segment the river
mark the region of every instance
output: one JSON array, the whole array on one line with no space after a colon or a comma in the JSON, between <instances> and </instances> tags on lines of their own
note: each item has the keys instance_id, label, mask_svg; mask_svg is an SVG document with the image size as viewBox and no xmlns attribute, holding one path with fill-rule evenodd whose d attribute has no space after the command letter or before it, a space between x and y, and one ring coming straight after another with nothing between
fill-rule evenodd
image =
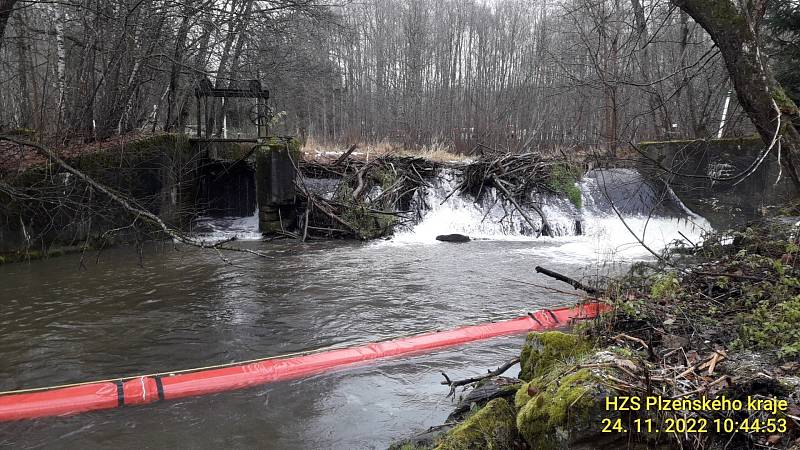
<instances>
[{"instance_id":1,"label":"river","mask_svg":"<svg viewBox=\"0 0 800 450\"><path fill-rule=\"evenodd\" d=\"M575 302L576 297L520 283L525 282L565 289L564 285L533 272L538 265L587 280L624 271L631 261L650 258L615 215L594 215L585 220L585 235L538 239L479 225L482 215L453 199L436 207L416 226L387 241L313 243L242 241L237 244L264 251L269 258L227 253L228 262L212 251L152 243L139 255L131 248L117 248L84 255L73 255L36 262L0 266L0 391L190 368L346 344L364 343L421 332L520 316L532 310ZM276 383L242 391L66 417L0 424L0 446L19 448L269 448L273 449L384 448L392 441L443 422L454 406L440 382L442 372L459 379L496 367L519 353L522 335L481 342L422 355L376 362L296 381ZM699 239L701 224L685 218L647 218L631 215L627 222L636 231L648 226L647 242L658 249L677 236L678 229L692 240ZM244 239L255 237L251 218L208 221L212 235L237 234ZM443 244L432 239L436 233L468 231L481 239L465 244Z\"/></svg>"}]
</instances>

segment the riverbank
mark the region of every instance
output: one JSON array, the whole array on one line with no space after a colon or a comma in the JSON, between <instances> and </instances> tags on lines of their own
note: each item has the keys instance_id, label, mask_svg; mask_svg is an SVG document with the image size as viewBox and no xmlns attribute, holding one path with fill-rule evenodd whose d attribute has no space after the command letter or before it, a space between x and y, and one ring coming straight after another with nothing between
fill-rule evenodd
<instances>
[{"instance_id":1,"label":"riverbank","mask_svg":"<svg viewBox=\"0 0 800 450\"><path fill-rule=\"evenodd\" d=\"M599 299L615 306L614 312L597 321L576 327L571 334L554 332L529 335L521 354L521 373L511 395L508 388L472 407L472 414L448 432L399 444L396 448L436 448L440 450L476 448L773 448L796 448L800 443L800 277L797 218L769 220L740 230L712 234L700 245L673 253L654 263L637 263L627 275L609 281ZM707 399L728 399L731 403L702 403Z\"/></svg>"}]
</instances>

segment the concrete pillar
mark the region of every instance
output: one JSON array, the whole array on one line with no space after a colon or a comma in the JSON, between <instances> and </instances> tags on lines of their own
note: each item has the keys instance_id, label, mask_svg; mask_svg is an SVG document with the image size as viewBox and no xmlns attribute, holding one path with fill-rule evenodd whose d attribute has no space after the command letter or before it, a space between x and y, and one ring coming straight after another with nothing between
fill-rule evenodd
<instances>
[{"instance_id":1,"label":"concrete pillar","mask_svg":"<svg viewBox=\"0 0 800 450\"><path fill-rule=\"evenodd\" d=\"M259 227L262 234L274 234L293 227L297 219L296 204L296 193L295 180L298 175L296 168L300 158L300 145L297 139L286 137L270 137L256 152L256 183L257 199L259 210Z\"/></svg>"}]
</instances>

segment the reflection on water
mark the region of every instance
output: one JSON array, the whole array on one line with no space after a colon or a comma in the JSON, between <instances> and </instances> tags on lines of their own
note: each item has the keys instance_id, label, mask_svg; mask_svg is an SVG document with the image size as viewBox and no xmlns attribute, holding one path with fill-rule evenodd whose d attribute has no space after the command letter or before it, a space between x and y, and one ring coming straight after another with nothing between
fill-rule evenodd
<instances>
[{"instance_id":1,"label":"reflection on water","mask_svg":"<svg viewBox=\"0 0 800 450\"><path fill-rule=\"evenodd\" d=\"M0 266L0 328L0 390L6 390L201 366L318 348L339 343L362 343L424 331L517 316L540 307L573 302L575 297L550 293L508 282L508 278L555 286L556 282L533 273L533 266L543 265L579 276L586 273L579 266L519 251L551 245L543 242L503 242L479 241L464 245L393 245L386 243L263 244L259 242L239 243L268 250L271 259L235 255L234 265L226 265L215 253L183 248L178 251L149 248L141 266L130 249L108 249L81 271L77 255L28 264ZM23 447L58 445L62 447L214 447L322 448L339 445L349 448L381 448L390 440L442 421L452 408L439 381L442 369L457 376L480 372L516 355L522 337L512 337L415 357L348 369L306 380L144 407L0 425L0 443Z\"/></svg>"}]
</instances>

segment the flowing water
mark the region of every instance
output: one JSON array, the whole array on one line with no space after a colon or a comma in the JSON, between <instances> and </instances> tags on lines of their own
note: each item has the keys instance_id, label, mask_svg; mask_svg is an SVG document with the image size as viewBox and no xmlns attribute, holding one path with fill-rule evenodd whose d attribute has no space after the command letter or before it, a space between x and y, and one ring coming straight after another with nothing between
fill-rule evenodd
<instances>
[{"instance_id":1,"label":"flowing water","mask_svg":"<svg viewBox=\"0 0 800 450\"><path fill-rule=\"evenodd\" d=\"M388 240L375 242L265 243L252 239L258 236L254 218L205 221L203 236L221 240L237 234L241 245L267 252L269 259L234 254L230 265L213 252L169 246L146 247L141 258L130 248L118 248L82 257L74 255L33 263L0 266L0 391L203 366L337 345L369 342L425 331L519 316L536 309L574 302L577 298L520 282L564 289L564 285L534 273L537 264L580 278L619 273L632 261L651 257L627 228L657 251L676 238L698 242L706 221L687 212L675 198L661 199L630 172L603 171L582 181L583 205L580 209L554 196L539 199L560 237L527 237L526 220L503 209L490 192L480 205L456 195L446 198L456 180L446 172L417 202L427 205L419 222ZM269 448L281 449L385 448L389 442L442 422L454 407L440 383L442 371L454 378L470 376L496 366L518 354L523 337L515 336L348 368L297 381L277 383L241 391L68 417L0 424L0 446L19 448ZM477 239L467 244L439 243L436 234L463 233ZM665 205L649 218L640 207L653 207L663 200ZM575 220L580 220L584 235L575 236Z\"/></svg>"}]
</instances>

